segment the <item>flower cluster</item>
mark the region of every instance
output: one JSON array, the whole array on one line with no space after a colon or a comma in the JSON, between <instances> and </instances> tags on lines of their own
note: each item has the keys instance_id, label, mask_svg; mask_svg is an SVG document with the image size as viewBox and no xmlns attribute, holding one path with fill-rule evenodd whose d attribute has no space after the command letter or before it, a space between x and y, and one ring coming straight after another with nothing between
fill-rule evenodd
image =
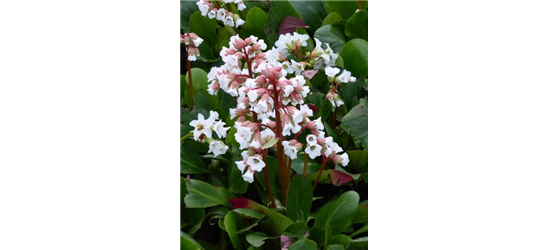
<instances>
[{"instance_id":1,"label":"flower cluster","mask_svg":"<svg viewBox=\"0 0 549 250\"><path fill-rule=\"evenodd\" d=\"M220 67L213 67L208 75L208 81L212 83L208 87L208 92L214 96L220 88L232 96L236 97L239 96L238 90L243 84L250 85L255 85L251 82L247 82L247 80L252 78L252 72L256 72L261 64L266 61L265 55L262 51L267 47L263 40L259 39L255 36L251 36L245 39L242 39L237 35L230 38L229 48L223 47L220 54L225 64ZM248 68L242 68L245 64Z\"/></svg>"},{"instance_id":2,"label":"flower cluster","mask_svg":"<svg viewBox=\"0 0 549 250\"><path fill-rule=\"evenodd\" d=\"M198 48L203 41L203 39L199 37L194 33L184 33L186 34L180 35L181 43L185 43L188 57L189 62L190 61L196 61L196 57L200 55L200 53Z\"/></svg>"},{"instance_id":3,"label":"flower cluster","mask_svg":"<svg viewBox=\"0 0 549 250\"><path fill-rule=\"evenodd\" d=\"M210 115L208 119L204 119L204 117L202 114L198 114L198 119L190 122L190 125L194 127L193 134L194 140L201 142L205 141L209 143L209 149L208 153L212 153L216 156L220 155L225 154L228 148L222 141L213 139L213 132L216 133L218 138L222 138L226 137L228 129L230 128L222 127L226 124L223 121L219 120L218 121L219 115L216 111L210 111Z\"/></svg>"},{"instance_id":4,"label":"flower cluster","mask_svg":"<svg viewBox=\"0 0 549 250\"><path fill-rule=\"evenodd\" d=\"M244 10L246 7L243 2L243 0L222 0L223 5L218 2L220 1L204 0L200 0L196 3L202 15L202 16L206 16L211 19L215 19L222 22L226 25L233 27L237 27L242 26L245 22L240 16L230 11L230 4L233 3L237 6L238 11ZM222 7L228 7L226 9Z\"/></svg>"},{"instance_id":5,"label":"flower cluster","mask_svg":"<svg viewBox=\"0 0 549 250\"><path fill-rule=\"evenodd\" d=\"M340 107L344 104L342 100L337 91L338 87L343 83L354 82L356 81L356 77L351 76L351 72L344 69L342 73L339 74L341 70L339 68L331 67L325 67L325 73L331 85L329 92L326 94L326 98L331 102L333 111L336 107ZM339 75L336 77L337 73Z\"/></svg>"}]
</instances>

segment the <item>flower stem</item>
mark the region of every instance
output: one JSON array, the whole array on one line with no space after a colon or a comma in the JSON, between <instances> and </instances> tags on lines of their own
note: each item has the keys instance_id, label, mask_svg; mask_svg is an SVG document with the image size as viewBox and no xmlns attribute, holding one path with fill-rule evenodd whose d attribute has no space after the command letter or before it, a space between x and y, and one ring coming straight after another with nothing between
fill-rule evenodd
<instances>
[{"instance_id":1,"label":"flower stem","mask_svg":"<svg viewBox=\"0 0 549 250\"><path fill-rule=\"evenodd\" d=\"M190 131L188 134L184 136L180 139L180 143L183 143L184 141L185 140L193 135L192 131L191 133Z\"/></svg>"},{"instance_id":2,"label":"flower stem","mask_svg":"<svg viewBox=\"0 0 549 250\"><path fill-rule=\"evenodd\" d=\"M286 202L286 197L289 185L289 169L287 169L286 162L284 156L282 142L285 139L282 135L282 128L281 130L282 123L280 115L280 105L276 83L278 83L273 79L274 98L275 102L274 101L275 109L275 118L277 126L276 127L276 137L278 138L276 151L277 155L278 169L281 183L282 199L282 203L284 207Z\"/></svg>"},{"instance_id":3,"label":"flower stem","mask_svg":"<svg viewBox=\"0 0 549 250\"><path fill-rule=\"evenodd\" d=\"M189 108L192 109L193 107L193 99L194 95L193 94L192 77L190 62L188 59L188 53L187 55L187 64L188 78L189 82L190 98L190 104Z\"/></svg>"},{"instance_id":4,"label":"flower stem","mask_svg":"<svg viewBox=\"0 0 549 250\"><path fill-rule=\"evenodd\" d=\"M315 182L313 186L313 192L316 187L318 183L320 177L325 166L327 162L327 159L324 159L323 163L317 177Z\"/></svg>"},{"instance_id":5,"label":"flower stem","mask_svg":"<svg viewBox=\"0 0 549 250\"><path fill-rule=\"evenodd\" d=\"M276 208L276 202L274 201L274 197L273 197L270 185L269 176L268 160L267 157L267 150L264 150L263 152L263 156L265 164L265 169L263 170L265 181L265 183L267 187L268 196L273 208Z\"/></svg>"}]
</instances>

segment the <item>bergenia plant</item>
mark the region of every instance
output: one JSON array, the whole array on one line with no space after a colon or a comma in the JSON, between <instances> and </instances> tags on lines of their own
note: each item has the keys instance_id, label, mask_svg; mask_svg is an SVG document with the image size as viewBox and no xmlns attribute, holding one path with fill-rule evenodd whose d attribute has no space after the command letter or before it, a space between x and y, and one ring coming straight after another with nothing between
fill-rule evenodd
<instances>
[{"instance_id":1,"label":"bergenia plant","mask_svg":"<svg viewBox=\"0 0 549 250\"><path fill-rule=\"evenodd\" d=\"M368 100L367 45L367 1L311 1L181 0L181 46L188 52L181 62L187 62L181 73L181 248L189 249L367 249L367 116Z\"/></svg>"}]
</instances>

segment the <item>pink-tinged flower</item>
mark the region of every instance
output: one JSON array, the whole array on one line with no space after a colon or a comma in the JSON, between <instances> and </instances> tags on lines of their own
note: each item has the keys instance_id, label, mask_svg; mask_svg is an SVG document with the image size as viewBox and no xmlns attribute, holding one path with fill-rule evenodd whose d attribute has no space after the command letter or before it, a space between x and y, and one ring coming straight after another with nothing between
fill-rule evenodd
<instances>
[{"instance_id":1,"label":"pink-tinged flower","mask_svg":"<svg viewBox=\"0 0 549 250\"><path fill-rule=\"evenodd\" d=\"M333 161L336 163L340 163L343 166L347 166L349 162L348 154L346 153L345 153L341 155L337 155L333 157Z\"/></svg>"},{"instance_id":2,"label":"pink-tinged flower","mask_svg":"<svg viewBox=\"0 0 549 250\"><path fill-rule=\"evenodd\" d=\"M302 144L297 141L296 139L288 141L283 141L282 144L284 148L284 153L292 159L296 159L298 151L301 150L302 146Z\"/></svg>"},{"instance_id":3,"label":"pink-tinged flower","mask_svg":"<svg viewBox=\"0 0 549 250\"><path fill-rule=\"evenodd\" d=\"M307 123L307 127L312 130L324 130L324 126L322 122L320 116L318 119L311 121Z\"/></svg>"},{"instance_id":4,"label":"pink-tinged flower","mask_svg":"<svg viewBox=\"0 0 549 250\"><path fill-rule=\"evenodd\" d=\"M247 167L246 163L244 162L246 161L236 161L235 163L237 167L241 172L242 173L244 173L244 171Z\"/></svg>"},{"instance_id":5,"label":"pink-tinged flower","mask_svg":"<svg viewBox=\"0 0 549 250\"><path fill-rule=\"evenodd\" d=\"M306 141L308 145L316 145L317 143L317 138L314 134L310 134L306 136Z\"/></svg>"},{"instance_id":6,"label":"pink-tinged flower","mask_svg":"<svg viewBox=\"0 0 549 250\"><path fill-rule=\"evenodd\" d=\"M262 157L258 154L256 154L256 155L248 157L246 161L247 164L252 170L260 172L265 167L265 163L263 162Z\"/></svg>"}]
</instances>

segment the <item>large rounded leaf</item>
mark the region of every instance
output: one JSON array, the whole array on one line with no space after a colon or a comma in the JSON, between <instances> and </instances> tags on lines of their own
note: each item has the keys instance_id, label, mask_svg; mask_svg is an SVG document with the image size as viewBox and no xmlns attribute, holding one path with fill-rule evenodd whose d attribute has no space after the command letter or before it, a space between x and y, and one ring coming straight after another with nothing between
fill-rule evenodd
<instances>
[{"instance_id":1,"label":"large rounded leaf","mask_svg":"<svg viewBox=\"0 0 549 250\"><path fill-rule=\"evenodd\" d=\"M343 20L342 19L342 17L336 12L331 12L331 13L327 15L325 19L323 20L322 25L323 26L331 24L337 21Z\"/></svg>"},{"instance_id":2,"label":"large rounded leaf","mask_svg":"<svg viewBox=\"0 0 549 250\"><path fill-rule=\"evenodd\" d=\"M207 172L208 170L206 165L192 146L188 144L183 143L180 147L180 170L182 174L199 174Z\"/></svg>"},{"instance_id":3,"label":"large rounded leaf","mask_svg":"<svg viewBox=\"0 0 549 250\"><path fill-rule=\"evenodd\" d=\"M225 230L226 230L233 245L235 249L243 249L241 241L238 234L237 233L238 230L246 226L246 223L243 218L233 211L229 211L225 216L224 222Z\"/></svg>"},{"instance_id":4,"label":"large rounded leaf","mask_svg":"<svg viewBox=\"0 0 549 250\"><path fill-rule=\"evenodd\" d=\"M350 134L354 141L356 146L362 145L362 147L367 148L368 136L368 116L367 109L368 111L366 104L361 103L354 107L343 117L342 121L341 126L346 132Z\"/></svg>"},{"instance_id":5,"label":"large rounded leaf","mask_svg":"<svg viewBox=\"0 0 549 250\"><path fill-rule=\"evenodd\" d=\"M180 1L180 28L184 30L185 32L189 32L189 20L191 15L195 12L199 10L197 5L195 1Z\"/></svg>"},{"instance_id":6,"label":"large rounded leaf","mask_svg":"<svg viewBox=\"0 0 549 250\"><path fill-rule=\"evenodd\" d=\"M180 232L180 249L197 250L204 250L204 248L195 240L184 232Z\"/></svg>"},{"instance_id":7,"label":"large rounded leaf","mask_svg":"<svg viewBox=\"0 0 549 250\"><path fill-rule=\"evenodd\" d=\"M312 187L311 183L312 182L300 175L296 175L291 182L286 199L286 216L294 221L302 220L301 221L307 222L308 217L311 209L312 201Z\"/></svg>"},{"instance_id":8,"label":"large rounded leaf","mask_svg":"<svg viewBox=\"0 0 549 250\"><path fill-rule=\"evenodd\" d=\"M368 12L363 10L356 13L348 20L345 29L345 34L350 38L348 39L360 38L365 40L368 41Z\"/></svg>"},{"instance_id":9,"label":"large rounded leaf","mask_svg":"<svg viewBox=\"0 0 549 250\"><path fill-rule=\"evenodd\" d=\"M321 209L315 221L315 227L318 227L324 230L329 226L331 226L333 236L340 233L350 225L355 215L357 208L359 200L359 195L354 191L348 191L342 195L334 202L330 202L324 205Z\"/></svg>"},{"instance_id":10,"label":"large rounded leaf","mask_svg":"<svg viewBox=\"0 0 549 250\"><path fill-rule=\"evenodd\" d=\"M343 58L345 67L347 70L351 71L352 75L358 78L359 76L368 77L368 42L362 39L357 38L350 41L346 44L341 51L340 56Z\"/></svg>"},{"instance_id":11,"label":"large rounded leaf","mask_svg":"<svg viewBox=\"0 0 549 250\"><path fill-rule=\"evenodd\" d=\"M342 50L342 48L346 42L346 38L344 33L345 23L344 21L339 21L332 24L320 27L314 34L314 37L318 39L323 42L328 43L333 50L336 53Z\"/></svg>"},{"instance_id":12,"label":"large rounded leaf","mask_svg":"<svg viewBox=\"0 0 549 250\"><path fill-rule=\"evenodd\" d=\"M192 208L202 208L211 207L217 205L223 205L228 206L228 202L220 191L210 184L205 182L193 179L187 179L186 184L188 192L188 195L185 196L184 201L187 207Z\"/></svg>"},{"instance_id":13,"label":"large rounded leaf","mask_svg":"<svg viewBox=\"0 0 549 250\"><path fill-rule=\"evenodd\" d=\"M216 43L217 41L217 37L216 30L218 26L216 19L210 19L207 17L202 16L200 12L196 12L191 15L189 23L189 27L190 31L194 33L204 40L205 45L206 44L211 48L215 48Z\"/></svg>"},{"instance_id":14,"label":"large rounded leaf","mask_svg":"<svg viewBox=\"0 0 549 250\"><path fill-rule=\"evenodd\" d=\"M253 7L253 8L249 10L246 16L246 23L242 27L239 35L243 38L250 37L248 36L253 35L261 39L266 40L267 37L264 29L268 19L268 15L264 11L257 7Z\"/></svg>"},{"instance_id":15,"label":"large rounded leaf","mask_svg":"<svg viewBox=\"0 0 549 250\"><path fill-rule=\"evenodd\" d=\"M292 1L291 3L294 8L299 12L304 22L310 27L309 29L313 32L320 28L324 18L326 17L327 13L325 9L325 2L319 1Z\"/></svg>"},{"instance_id":16,"label":"large rounded leaf","mask_svg":"<svg viewBox=\"0 0 549 250\"><path fill-rule=\"evenodd\" d=\"M358 2L356 1L327 1L326 3L326 7L328 12L336 12L340 14L342 18L346 20L352 16L358 8Z\"/></svg>"},{"instance_id":17,"label":"large rounded leaf","mask_svg":"<svg viewBox=\"0 0 549 250\"><path fill-rule=\"evenodd\" d=\"M317 250L317 243L311 240L306 239L304 240L300 240L290 245L289 250Z\"/></svg>"}]
</instances>

